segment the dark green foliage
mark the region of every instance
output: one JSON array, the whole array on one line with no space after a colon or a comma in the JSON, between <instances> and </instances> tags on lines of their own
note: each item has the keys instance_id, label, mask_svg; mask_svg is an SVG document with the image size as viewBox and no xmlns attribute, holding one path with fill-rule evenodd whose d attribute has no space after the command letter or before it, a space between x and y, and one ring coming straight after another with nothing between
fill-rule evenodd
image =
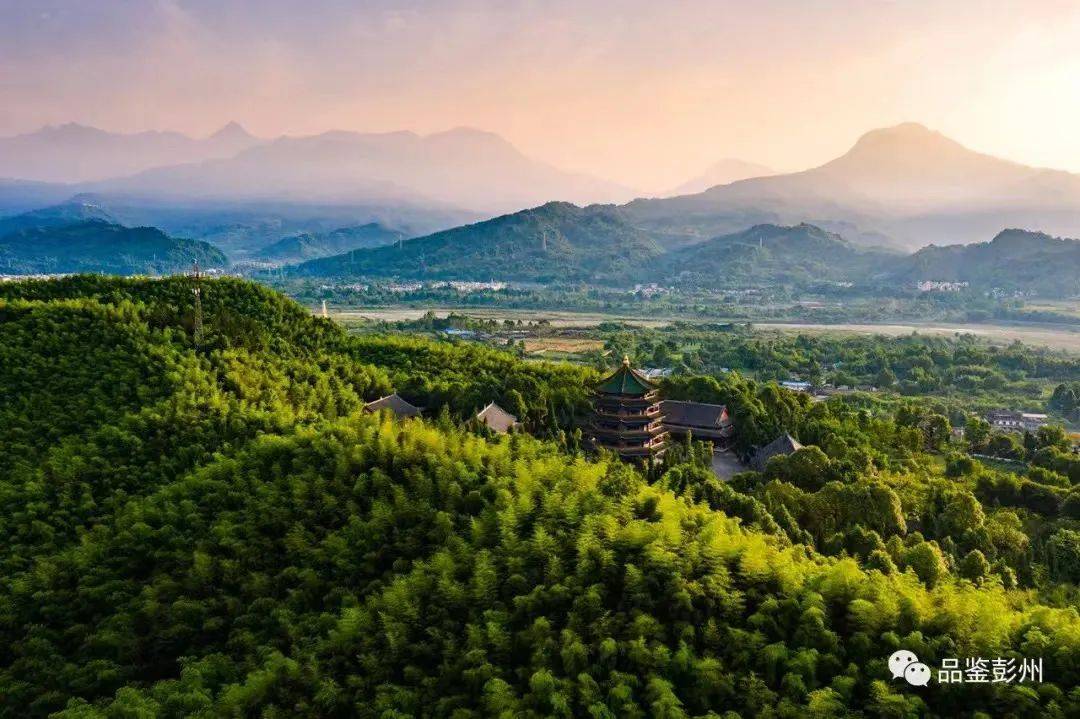
<instances>
[{"instance_id":1,"label":"dark green foliage","mask_svg":"<svg viewBox=\"0 0 1080 719\"><path fill-rule=\"evenodd\" d=\"M1047 543L1048 564L1055 579L1075 583L1080 583L1080 531L1065 529L1060 529L1051 536Z\"/></svg>"},{"instance_id":2,"label":"dark green foliage","mask_svg":"<svg viewBox=\"0 0 1080 719\"><path fill-rule=\"evenodd\" d=\"M981 289L999 288L1029 291L1037 287L1040 294L1051 296L1074 296L1080 292L1080 240L1054 238L1044 233L1008 228L999 233L992 241L965 245L927 246L903 261L894 273L897 278L912 281L926 280L967 282Z\"/></svg>"},{"instance_id":3,"label":"dark green foliage","mask_svg":"<svg viewBox=\"0 0 1080 719\"><path fill-rule=\"evenodd\" d=\"M982 507L963 483L993 473L977 464L956 480L930 474L919 410L906 408L902 423L841 402L812 404L800 395L738 377L672 382L671 390L706 392L746 411L761 437L782 428L815 445L728 484L711 474L706 444L680 443L649 477L608 457L586 459L568 431L595 373L569 366L526 363L490 348L395 337L352 337L271 292L232 280L206 283L206 341L196 346L191 335L189 280L133 281L79 277L0 287L0 428L9 460L0 468L0 716L115 717L541 717L1070 716L1079 712L1080 621L1074 609L1037 604L1035 592L1009 591L1018 581L1034 587L1031 541L1018 511ZM903 646L934 667L946 656L1044 656L1045 684L913 689L889 681L885 658ZM462 429L462 419L492 398L519 412L549 443L519 434L494 439ZM1048 573L1068 583L1077 563L1075 531L1062 525L1035 541ZM393 390L428 401L431 420L397 421L360 412L364 401ZM1047 466L1020 482L1069 476Z\"/></svg>"},{"instance_id":4,"label":"dark green foliage","mask_svg":"<svg viewBox=\"0 0 1080 719\"><path fill-rule=\"evenodd\" d=\"M829 281L854 280L864 282L886 264L898 261L898 256L887 252L859 249L837 235L808 224L794 226L758 225L741 232L717 237L667 254L659 261L641 269L641 278L669 283L675 280L696 286L720 288L754 286L770 283L804 286Z\"/></svg>"},{"instance_id":5,"label":"dark green foliage","mask_svg":"<svg viewBox=\"0 0 1080 719\"><path fill-rule=\"evenodd\" d=\"M13 625L35 628L6 637L5 700L38 714L76 696L63 717L97 717L141 708L155 716L258 714L295 716L482 715L544 716L558 713L608 716L693 715L724 708L748 715L802 716L829 691L867 705L883 691L884 659L895 646L915 647L929 661L961 651L993 653L1021 643L1034 629L1072 657L1076 618L1066 612L1016 613L999 589L973 590L951 585L933 595L904 575L864 572L853 561L823 562L744 530L706 506L689 504L632 476L612 495L602 465L573 464L529 439L492 444L451 431L365 419L261 440L125 507L90 537L88 546L52 556L49 571L26 578L11 599ZM989 710L1023 690L1002 685L985 694L943 690L928 698L938 716ZM923 542L907 550L912 569L944 585L934 545ZM1052 655L1049 669L1067 687L1075 671ZM46 676L52 695L34 690ZM889 610L899 600L915 611ZM82 701L106 703L100 712Z\"/></svg>"},{"instance_id":6,"label":"dark green foliage","mask_svg":"<svg viewBox=\"0 0 1080 719\"><path fill-rule=\"evenodd\" d=\"M301 264L292 273L299 276L434 278L488 280L492 278L560 282L588 279L604 280L624 277L629 269L640 266L663 252L650 235L629 225L615 208L600 206L582 208L566 203L553 202L536 208L410 240L400 246L389 246L353 252Z\"/></svg>"},{"instance_id":7,"label":"dark green foliage","mask_svg":"<svg viewBox=\"0 0 1080 719\"><path fill-rule=\"evenodd\" d=\"M203 268L225 267L229 262L220 250L206 242L173 238L152 227L130 228L100 220L89 220L72 224L21 229L0 236L0 272L15 274L96 272L124 275L141 274L164 274L187 271L196 260Z\"/></svg>"},{"instance_id":8,"label":"dark green foliage","mask_svg":"<svg viewBox=\"0 0 1080 719\"><path fill-rule=\"evenodd\" d=\"M446 405L461 417L470 416L493 400L513 412L531 433L553 437L559 427L574 427L589 412L588 388L598 377L596 373L580 367L550 364L525 364L511 355L474 344L437 343L397 336L383 337L369 335L349 339L346 352L354 359L382 367L388 371L397 390L405 397L432 410Z\"/></svg>"},{"instance_id":9,"label":"dark green foliage","mask_svg":"<svg viewBox=\"0 0 1080 719\"><path fill-rule=\"evenodd\" d=\"M1054 390L1048 406L1051 410L1057 412L1066 417L1075 421L1080 420L1080 382L1072 382L1059 384Z\"/></svg>"},{"instance_id":10,"label":"dark green foliage","mask_svg":"<svg viewBox=\"0 0 1080 719\"><path fill-rule=\"evenodd\" d=\"M760 380L786 380L797 378L816 383L868 390L872 387L914 397L937 396L962 402L966 409L1010 409L1057 412L1069 396L1066 388L1057 391L1058 402L1046 402L1046 394L1063 381L1080 375L1080 359L1072 354L1016 343L1003 347L989 344L971 335L948 337L914 334L898 337L850 334L823 334L776 332L741 325L698 325L678 322L656 330L611 323L598 328L597 335L614 356L628 355L637 365L650 366L660 346L674 356L667 365L678 372L697 374L723 374L732 369ZM989 426L984 436L976 426L972 439L979 446L988 438Z\"/></svg>"},{"instance_id":11,"label":"dark green foliage","mask_svg":"<svg viewBox=\"0 0 1080 719\"><path fill-rule=\"evenodd\" d=\"M346 227L323 233L302 233L283 238L266 246L257 252L258 258L284 262L293 262L329 256L357 249L369 248L393 244L405 239L404 233L384 227L376 222L363 225Z\"/></svg>"}]
</instances>

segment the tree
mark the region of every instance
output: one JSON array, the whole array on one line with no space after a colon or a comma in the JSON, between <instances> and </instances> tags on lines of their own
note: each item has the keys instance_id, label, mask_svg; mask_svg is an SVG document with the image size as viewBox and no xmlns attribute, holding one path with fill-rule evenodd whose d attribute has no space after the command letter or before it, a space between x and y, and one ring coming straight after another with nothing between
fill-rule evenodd
<instances>
[{"instance_id":1,"label":"tree","mask_svg":"<svg viewBox=\"0 0 1080 719\"><path fill-rule=\"evenodd\" d=\"M921 426L925 439L927 448L932 451L940 451L949 440L951 432L951 426L947 417L940 414L931 414L922 421Z\"/></svg>"},{"instance_id":2,"label":"tree","mask_svg":"<svg viewBox=\"0 0 1080 719\"><path fill-rule=\"evenodd\" d=\"M958 491L951 494L945 504L944 510L941 514L940 525L940 534L958 539L982 526L985 519L985 515L981 505L976 497L970 491Z\"/></svg>"},{"instance_id":3,"label":"tree","mask_svg":"<svg viewBox=\"0 0 1080 719\"><path fill-rule=\"evenodd\" d=\"M991 435L991 425L985 420L980 417L973 415L969 415L965 423L965 438L971 451L979 453L985 451L986 447Z\"/></svg>"},{"instance_id":4,"label":"tree","mask_svg":"<svg viewBox=\"0 0 1080 719\"><path fill-rule=\"evenodd\" d=\"M874 382L877 387L884 389L891 389L897 384L897 378L894 372L887 366L882 368L875 378Z\"/></svg>"},{"instance_id":5,"label":"tree","mask_svg":"<svg viewBox=\"0 0 1080 719\"><path fill-rule=\"evenodd\" d=\"M987 576L991 570L990 564L983 553L979 549L974 549L964 556L959 565L959 572L962 577L975 581L980 580Z\"/></svg>"},{"instance_id":6,"label":"tree","mask_svg":"<svg viewBox=\"0 0 1080 719\"><path fill-rule=\"evenodd\" d=\"M1046 551L1049 559L1048 564L1052 576L1058 581L1080 583L1080 531L1068 529L1059 529L1047 540Z\"/></svg>"},{"instance_id":7,"label":"tree","mask_svg":"<svg viewBox=\"0 0 1080 719\"><path fill-rule=\"evenodd\" d=\"M941 551L936 543L922 541L907 549L904 557L905 565L913 569L919 579L929 587L935 587L947 573L947 566Z\"/></svg>"},{"instance_id":8,"label":"tree","mask_svg":"<svg viewBox=\"0 0 1080 719\"><path fill-rule=\"evenodd\" d=\"M787 457L779 457L769 462L765 472L766 479L777 479L791 483L800 488L813 491L819 489L832 478L832 463L819 447L811 445L797 450Z\"/></svg>"},{"instance_id":9,"label":"tree","mask_svg":"<svg viewBox=\"0 0 1080 719\"><path fill-rule=\"evenodd\" d=\"M1035 433L1035 449L1052 448L1065 452L1069 451L1071 444L1069 437L1063 427L1059 425L1045 425L1037 429Z\"/></svg>"},{"instance_id":10,"label":"tree","mask_svg":"<svg viewBox=\"0 0 1080 719\"><path fill-rule=\"evenodd\" d=\"M1009 459L1018 459L1024 456L1024 449L1020 443L1013 434L1005 433L994 434L988 443L986 449L987 453L993 456Z\"/></svg>"}]
</instances>

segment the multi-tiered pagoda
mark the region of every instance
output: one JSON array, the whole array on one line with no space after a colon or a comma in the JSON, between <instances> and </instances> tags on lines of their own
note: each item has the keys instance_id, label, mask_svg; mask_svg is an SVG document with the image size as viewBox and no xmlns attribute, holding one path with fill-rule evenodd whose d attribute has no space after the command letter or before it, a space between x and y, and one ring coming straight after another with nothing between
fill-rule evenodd
<instances>
[{"instance_id":1,"label":"multi-tiered pagoda","mask_svg":"<svg viewBox=\"0 0 1080 719\"><path fill-rule=\"evenodd\" d=\"M624 358L622 365L595 388L593 399L593 417L588 431L594 445L614 451L624 460L650 461L664 452L667 432L664 428L658 387L641 373L631 368L629 358Z\"/></svg>"}]
</instances>

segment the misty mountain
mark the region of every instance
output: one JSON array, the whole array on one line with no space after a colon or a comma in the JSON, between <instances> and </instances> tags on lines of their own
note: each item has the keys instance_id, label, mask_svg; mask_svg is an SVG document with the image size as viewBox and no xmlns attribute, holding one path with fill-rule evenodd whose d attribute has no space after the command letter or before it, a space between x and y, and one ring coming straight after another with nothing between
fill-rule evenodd
<instances>
[{"instance_id":1,"label":"misty mountain","mask_svg":"<svg viewBox=\"0 0 1080 719\"><path fill-rule=\"evenodd\" d=\"M749 178L771 176L777 174L775 170L762 165L733 158L725 158L713 164L701 174L687 181L670 191L663 196L675 196L700 193L710 188Z\"/></svg>"},{"instance_id":2,"label":"misty mountain","mask_svg":"<svg viewBox=\"0 0 1080 719\"><path fill-rule=\"evenodd\" d=\"M857 247L839 236L812 225L782 226L762 224L740 232L716 237L701 243L670 252L642 269L640 278L663 283L677 282L700 287L740 287L779 284L805 286L826 281L842 281L863 282L889 265L901 259L900 255Z\"/></svg>"},{"instance_id":3,"label":"misty mountain","mask_svg":"<svg viewBox=\"0 0 1080 719\"><path fill-rule=\"evenodd\" d=\"M527 157L498 135L467 128L421 136L411 132L365 133L335 131L308 137L285 137L242 151L234 157L149 170L130 177L96 183L92 189L99 192L133 192L161 197L233 199L278 199L299 202L411 202L428 205L465 208L490 212L522 208L553 200L584 202L626 201L633 193L617 185L584 175L565 172Z\"/></svg>"},{"instance_id":4,"label":"misty mountain","mask_svg":"<svg viewBox=\"0 0 1080 719\"><path fill-rule=\"evenodd\" d=\"M228 261L222 252L208 243L170 237L156 228L144 227L129 228L102 220L92 219L61 225L45 225L14 230L0 236L0 273L10 274L61 273L93 272L124 275L141 274L164 274L186 271L196 259L205 268L225 267Z\"/></svg>"},{"instance_id":5,"label":"misty mountain","mask_svg":"<svg viewBox=\"0 0 1080 719\"><path fill-rule=\"evenodd\" d=\"M261 142L236 123L230 123L211 135L203 138L193 138L180 133L151 131L129 134L114 133L74 123L45 127L35 132L0 139L0 177L65 184L90 182L134 174L150 168L232 156Z\"/></svg>"},{"instance_id":6,"label":"misty mountain","mask_svg":"<svg viewBox=\"0 0 1080 719\"><path fill-rule=\"evenodd\" d=\"M1006 226L1035 226L1059 234L1080 234L1080 176L1064 172L1030 167L972 151L939 133L912 122L864 134L846 154L819 167L796 173L748 179L712 188L702 193L664 199L635 200L625 210L643 227L677 231L698 239L733 232L755 223L792 224L807 222L829 229L849 228L844 235L858 244L880 244L886 240L911 249L930 243L963 243L980 240Z\"/></svg>"},{"instance_id":7,"label":"misty mountain","mask_svg":"<svg viewBox=\"0 0 1080 719\"><path fill-rule=\"evenodd\" d=\"M281 262L293 262L330 256L358 249L363 249L393 244L405 239L405 234L400 231L386 228L376 222L358 226L340 228L324 233L302 233L284 238L265 247L256 254L260 259Z\"/></svg>"},{"instance_id":8,"label":"misty mountain","mask_svg":"<svg viewBox=\"0 0 1080 719\"><path fill-rule=\"evenodd\" d=\"M805 286L828 280L861 281L882 270L882 265L899 260L899 255L857 247L834 234L807 224L790 227L759 225L738 233L717 237L693 246L667 249L653 236L631 225L620 209L608 206L578 207L564 203L550 203L540 207L381 248L357 251L304 263L293 268L294 275L334 278L387 277L418 279L492 279L543 282L591 281L625 284L633 282L677 283L701 287L739 287L781 283Z\"/></svg>"},{"instance_id":9,"label":"misty mountain","mask_svg":"<svg viewBox=\"0 0 1080 719\"><path fill-rule=\"evenodd\" d=\"M292 268L293 275L329 277L387 277L437 279L444 278L483 280L494 278L546 282L590 279L601 281L624 277L632 270L661 255L664 251L651 236L628 223L618 209L605 206L578 207L571 204L552 202L539 207L406 241L399 246L385 246L307 262Z\"/></svg>"},{"instance_id":10,"label":"misty mountain","mask_svg":"<svg viewBox=\"0 0 1080 719\"><path fill-rule=\"evenodd\" d=\"M909 282L932 281L967 282L974 288L984 290L996 288L1012 291L1033 292L1040 295L1064 297L1080 295L1080 240L1056 238L1044 233L1015 229L1008 229L1001 232L989 242L939 247L929 246L902 260L892 276L898 281Z\"/></svg>"},{"instance_id":11,"label":"misty mountain","mask_svg":"<svg viewBox=\"0 0 1080 719\"><path fill-rule=\"evenodd\" d=\"M279 201L196 200L149 198L135 194L80 193L72 197L69 190L64 196L47 195L48 202L35 203L31 207L55 204L90 204L99 208L118 223L128 226L155 226L173 236L204 240L219 247L235 260L254 259L263 248L285 237L304 233L323 234L336 230L374 223L407 236L421 236L481 219L475 213L449 208L433 207L411 203L360 203L346 204L300 203ZM4 198L4 183L0 181L0 199ZM27 209L22 203L15 205L21 210Z\"/></svg>"},{"instance_id":12,"label":"misty mountain","mask_svg":"<svg viewBox=\"0 0 1080 719\"><path fill-rule=\"evenodd\" d=\"M22 229L55 227L92 221L99 221L112 224L117 224L116 218L99 206L89 202L74 201L66 203L50 206L13 216L0 218L0 237Z\"/></svg>"},{"instance_id":13,"label":"misty mountain","mask_svg":"<svg viewBox=\"0 0 1080 719\"><path fill-rule=\"evenodd\" d=\"M0 216L11 215L65 202L71 198L73 194L72 189L67 185L0 178Z\"/></svg>"}]
</instances>

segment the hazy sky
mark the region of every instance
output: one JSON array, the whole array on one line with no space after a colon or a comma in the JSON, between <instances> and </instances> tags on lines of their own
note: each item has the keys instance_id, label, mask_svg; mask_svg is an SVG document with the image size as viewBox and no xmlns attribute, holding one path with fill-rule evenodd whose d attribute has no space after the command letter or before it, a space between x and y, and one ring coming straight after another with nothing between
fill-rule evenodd
<instances>
[{"instance_id":1,"label":"hazy sky","mask_svg":"<svg viewBox=\"0 0 1080 719\"><path fill-rule=\"evenodd\" d=\"M0 0L0 135L32 130L44 124L76 121L113 130L173 129L204 134L235 118L258 135L305 134L331 129L436 131L463 124L499 132L529 154L566 168L586 171L648 190L677 184L721 157L736 157L785 169L800 169L832 158L868 129L914 119L978 149L1028 163L1080 171L1080 3L1075 1L763 0L736 2L689 0L405 0L398 1L290 0Z\"/></svg>"}]
</instances>

